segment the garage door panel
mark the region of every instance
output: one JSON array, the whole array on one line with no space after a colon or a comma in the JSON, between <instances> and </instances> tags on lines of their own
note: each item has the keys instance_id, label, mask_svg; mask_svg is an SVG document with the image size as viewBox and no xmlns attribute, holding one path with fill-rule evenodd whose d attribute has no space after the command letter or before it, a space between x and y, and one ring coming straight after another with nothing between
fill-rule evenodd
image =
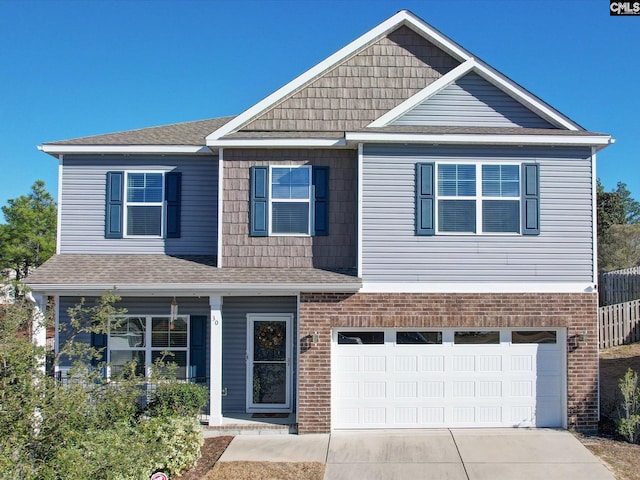
<instances>
[{"instance_id":1,"label":"garage door panel","mask_svg":"<svg viewBox=\"0 0 640 480\"><path fill-rule=\"evenodd\" d=\"M422 398L428 399L431 398L438 398L436 399L444 398L444 381L422 381Z\"/></svg>"},{"instance_id":2,"label":"garage door panel","mask_svg":"<svg viewBox=\"0 0 640 480\"><path fill-rule=\"evenodd\" d=\"M418 372L418 356L414 355L415 356L398 355L400 356L395 356L395 371L399 373L411 372L412 373Z\"/></svg>"},{"instance_id":3,"label":"garage door panel","mask_svg":"<svg viewBox=\"0 0 640 480\"><path fill-rule=\"evenodd\" d=\"M425 373L438 372L444 372L445 361L445 357L442 355L437 356L433 355L428 356L421 356L421 371Z\"/></svg>"},{"instance_id":4,"label":"garage door panel","mask_svg":"<svg viewBox=\"0 0 640 480\"><path fill-rule=\"evenodd\" d=\"M387 366L387 357L381 355L379 356L362 356L362 371L366 373L382 373L386 372Z\"/></svg>"},{"instance_id":5,"label":"garage door panel","mask_svg":"<svg viewBox=\"0 0 640 480\"><path fill-rule=\"evenodd\" d=\"M407 428L549 426L562 426L563 419L564 355L560 344L511 344L511 331L500 331L501 344L454 344L453 332L442 331L442 344L395 344L396 332L388 328L385 332L385 344L333 344L332 395L332 416L334 428Z\"/></svg>"}]
</instances>

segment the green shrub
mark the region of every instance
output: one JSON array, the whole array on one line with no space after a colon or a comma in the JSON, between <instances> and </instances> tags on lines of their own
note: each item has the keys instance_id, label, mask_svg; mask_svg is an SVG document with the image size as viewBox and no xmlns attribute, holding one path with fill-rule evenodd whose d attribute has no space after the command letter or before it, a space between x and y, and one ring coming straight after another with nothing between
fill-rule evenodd
<instances>
[{"instance_id":1,"label":"green shrub","mask_svg":"<svg viewBox=\"0 0 640 480\"><path fill-rule=\"evenodd\" d=\"M175 380L170 380L158 384L156 390L151 396L151 400L148 405L148 412L150 416L178 416L195 417L203 406L207 403L209 395L208 388L194 383L189 383L179 382Z\"/></svg>"},{"instance_id":2,"label":"green shrub","mask_svg":"<svg viewBox=\"0 0 640 480\"><path fill-rule=\"evenodd\" d=\"M120 422L107 429L98 429L86 431L80 442L74 443L66 443L48 463L42 475L42 479L71 479L75 480L99 478L107 478L111 480L148 480L153 472L153 461L140 425L132 425L126 422Z\"/></svg>"},{"instance_id":3,"label":"green shrub","mask_svg":"<svg viewBox=\"0 0 640 480\"><path fill-rule=\"evenodd\" d=\"M148 454L152 461L153 472L162 471L172 476L182 473L192 467L200 457L200 450L204 442L202 427L196 418L191 417L154 417L144 421L141 425L145 444L148 450Z\"/></svg>"},{"instance_id":4,"label":"green shrub","mask_svg":"<svg viewBox=\"0 0 640 480\"><path fill-rule=\"evenodd\" d=\"M640 389L638 375L630 367L624 377L620 379L619 384L623 399L620 417L617 423L618 427L618 432L626 438L630 443L637 443L640 436Z\"/></svg>"}]
</instances>

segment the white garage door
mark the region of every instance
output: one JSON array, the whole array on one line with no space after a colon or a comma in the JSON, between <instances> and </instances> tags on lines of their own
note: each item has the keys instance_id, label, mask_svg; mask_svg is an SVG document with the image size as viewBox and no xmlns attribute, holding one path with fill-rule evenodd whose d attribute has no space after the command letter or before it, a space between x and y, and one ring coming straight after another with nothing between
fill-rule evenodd
<instances>
[{"instance_id":1,"label":"white garage door","mask_svg":"<svg viewBox=\"0 0 640 480\"><path fill-rule=\"evenodd\" d=\"M333 333L332 358L332 425L334 429L389 428L496 427L562 427L564 418L565 352L566 339L564 329L522 330L495 329L479 331L454 330L336 329Z\"/></svg>"}]
</instances>

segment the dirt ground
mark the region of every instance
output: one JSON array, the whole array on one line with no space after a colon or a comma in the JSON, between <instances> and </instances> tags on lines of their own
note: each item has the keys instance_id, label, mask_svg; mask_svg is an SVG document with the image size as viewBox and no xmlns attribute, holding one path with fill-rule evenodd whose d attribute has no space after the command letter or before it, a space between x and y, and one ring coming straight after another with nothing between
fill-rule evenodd
<instances>
[{"instance_id":1,"label":"dirt ground","mask_svg":"<svg viewBox=\"0 0 640 480\"><path fill-rule=\"evenodd\" d=\"M219 436L221 437L206 438L204 444L201 448L201 457L196 464L196 466L182 475L174 478L177 480L199 480L205 478L206 474L212 469L233 438L233 436Z\"/></svg>"},{"instance_id":2,"label":"dirt ground","mask_svg":"<svg viewBox=\"0 0 640 480\"><path fill-rule=\"evenodd\" d=\"M640 445L625 442L603 437L579 437L583 444L603 462L613 473L617 480L640 480L640 471L637 464L640 460Z\"/></svg>"},{"instance_id":3,"label":"dirt ground","mask_svg":"<svg viewBox=\"0 0 640 480\"><path fill-rule=\"evenodd\" d=\"M601 416L610 418L615 416L617 406L621 398L618 383L620 378L624 376L628 368L631 368L640 374L640 343L634 343L634 344L610 348L600 352L600 376Z\"/></svg>"},{"instance_id":4,"label":"dirt ground","mask_svg":"<svg viewBox=\"0 0 640 480\"><path fill-rule=\"evenodd\" d=\"M250 462L226 462L217 464L203 480L286 480L290 479L321 480L324 478L325 464L316 462L300 463Z\"/></svg>"}]
</instances>

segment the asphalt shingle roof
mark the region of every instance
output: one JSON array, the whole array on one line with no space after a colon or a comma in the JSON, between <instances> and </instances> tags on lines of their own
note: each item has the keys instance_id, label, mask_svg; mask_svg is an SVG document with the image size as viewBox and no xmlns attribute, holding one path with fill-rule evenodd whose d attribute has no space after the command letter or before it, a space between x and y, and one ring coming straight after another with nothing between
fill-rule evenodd
<instances>
[{"instance_id":1,"label":"asphalt shingle roof","mask_svg":"<svg viewBox=\"0 0 640 480\"><path fill-rule=\"evenodd\" d=\"M207 136L231 120L233 116L187 122L119 132L45 143L45 145L190 145L205 146Z\"/></svg>"},{"instance_id":2,"label":"asphalt shingle roof","mask_svg":"<svg viewBox=\"0 0 640 480\"><path fill-rule=\"evenodd\" d=\"M350 272L343 273L313 268L216 268L214 256L173 256L158 254L61 254L55 255L29 275L25 282L33 288L42 285L82 285L88 287L95 285L105 285L109 287L119 285L145 285L182 284L189 285L200 284L225 286L247 284L280 285L323 284L353 284L355 292L362 281Z\"/></svg>"}]
</instances>

